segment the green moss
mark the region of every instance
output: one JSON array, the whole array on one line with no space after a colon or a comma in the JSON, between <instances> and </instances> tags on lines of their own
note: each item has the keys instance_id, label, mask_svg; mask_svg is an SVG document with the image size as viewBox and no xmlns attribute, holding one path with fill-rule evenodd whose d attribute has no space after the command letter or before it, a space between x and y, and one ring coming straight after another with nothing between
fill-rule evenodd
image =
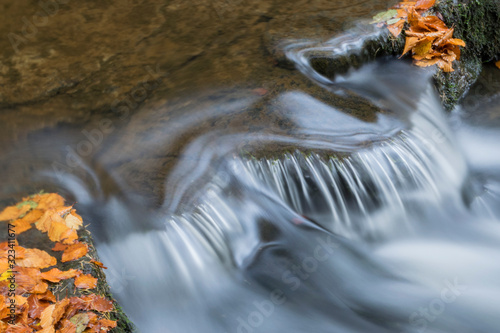
<instances>
[{"instance_id":1,"label":"green moss","mask_svg":"<svg viewBox=\"0 0 500 333\"><path fill-rule=\"evenodd\" d=\"M447 25L455 28L454 37L465 40L467 46L463 50L461 60L454 65L455 72L449 73L438 72L435 76L436 86L441 96L444 106L448 109L453 108L465 94L473 83L476 81L482 69L482 63L494 60L500 53L500 4L495 0L463 0L458 3L453 0L443 0L438 3L434 10L442 15Z\"/></svg>"}]
</instances>

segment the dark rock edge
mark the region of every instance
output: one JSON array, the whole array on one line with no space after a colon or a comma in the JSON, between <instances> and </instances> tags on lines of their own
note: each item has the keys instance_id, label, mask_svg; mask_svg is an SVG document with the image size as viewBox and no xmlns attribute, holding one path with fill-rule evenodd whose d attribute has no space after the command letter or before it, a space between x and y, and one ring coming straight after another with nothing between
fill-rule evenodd
<instances>
[{"instance_id":1,"label":"dark rock edge","mask_svg":"<svg viewBox=\"0 0 500 333\"><path fill-rule=\"evenodd\" d=\"M437 90L441 97L444 108L449 111L455 107L465 95L480 75L484 63L500 59L500 2L496 0L460 0L455 4L456 0L438 0L437 5L430 10L431 14L440 13L448 27L455 27L454 37L464 40L467 46L462 49L462 55L460 61L454 61L454 72L448 73L437 70L434 79ZM332 77L339 73L344 73L351 68L358 68L364 63L382 56L398 56L403 52L405 41L404 31L397 39L393 37L384 27L385 31L376 38L366 40L360 50L344 55L335 57L313 56L310 59L312 67L321 74L327 77Z\"/></svg>"}]
</instances>

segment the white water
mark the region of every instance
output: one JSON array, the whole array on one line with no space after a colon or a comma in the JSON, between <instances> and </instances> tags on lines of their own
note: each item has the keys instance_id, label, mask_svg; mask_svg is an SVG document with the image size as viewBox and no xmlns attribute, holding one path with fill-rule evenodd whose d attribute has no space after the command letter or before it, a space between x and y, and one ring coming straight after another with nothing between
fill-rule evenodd
<instances>
[{"instance_id":1,"label":"white water","mask_svg":"<svg viewBox=\"0 0 500 333\"><path fill-rule=\"evenodd\" d=\"M106 221L101 225L93 224L99 252L108 269L107 274L113 293L142 332L221 333L296 332L496 332L500 324L500 266L494 259L500 255L500 230L499 217L500 185L497 143L500 131L494 128L487 131L464 122L458 109L451 117L444 113L430 81L431 72L415 68L396 60L374 63L332 81L313 73L304 56L296 56L301 70L333 93L351 92L369 100L383 110L372 122L363 121L328 105L302 92L285 92L270 103L298 127L294 135L231 133L219 132L202 135L190 144L166 183L167 197L162 209L153 212L143 208L139 199L98 196L90 193L82 181L69 176L62 183L77 199L84 215L92 221ZM255 146L277 143L293 144L304 149L282 154L276 159L254 159L239 150L248 141ZM90 167L89 172L98 186L99 178Z\"/></svg>"}]
</instances>

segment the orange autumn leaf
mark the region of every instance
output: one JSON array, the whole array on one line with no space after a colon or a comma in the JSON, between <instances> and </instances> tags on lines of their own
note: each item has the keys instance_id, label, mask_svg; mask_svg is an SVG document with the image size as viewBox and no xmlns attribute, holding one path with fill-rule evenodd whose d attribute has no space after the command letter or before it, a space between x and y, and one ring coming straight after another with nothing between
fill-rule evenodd
<instances>
[{"instance_id":1,"label":"orange autumn leaf","mask_svg":"<svg viewBox=\"0 0 500 333\"><path fill-rule=\"evenodd\" d=\"M87 244L79 242L69 246L67 247L62 256L62 262L66 262L81 258L81 257L85 256L88 252L88 248Z\"/></svg>"},{"instance_id":2,"label":"orange autumn leaf","mask_svg":"<svg viewBox=\"0 0 500 333\"><path fill-rule=\"evenodd\" d=\"M18 219L20 216L26 213L31 209L31 205L24 205L20 206L19 205L15 206L11 206L7 207L1 212L0 213L0 221L6 221Z\"/></svg>"},{"instance_id":3,"label":"orange autumn leaf","mask_svg":"<svg viewBox=\"0 0 500 333\"><path fill-rule=\"evenodd\" d=\"M63 197L56 193L47 193L49 194L37 195L33 198L32 199L33 201L38 203L38 209L46 210L50 208L58 208L63 206L65 201Z\"/></svg>"},{"instance_id":4,"label":"orange autumn leaf","mask_svg":"<svg viewBox=\"0 0 500 333\"><path fill-rule=\"evenodd\" d=\"M61 327L62 328L58 329L57 333L72 333L77 332L77 326L69 320L67 319L63 319L61 323Z\"/></svg>"},{"instance_id":5,"label":"orange autumn leaf","mask_svg":"<svg viewBox=\"0 0 500 333\"><path fill-rule=\"evenodd\" d=\"M69 298L65 298L55 304L55 307L53 312L52 315L54 322L54 323L58 323L64 314L70 302L70 300Z\"/></svg>"},{"instance_id":6,"label":"orange autumn leaf","mask_svg":"<svg viewBox=\"0 0 500 333\"><path fill-rule=\"evenodd\" d=\"M431 66L437 64L437 63L439 59L437 58L433 58L435 59L428 59L430 60L425 59L418 61L415 62L416 65L422 67L426 67Z\"/></svg>"},{"instance_id":7,"label":"orange autumn leaf","mask_svg":"<svg viewBox=\"0 0 500 333\"><path fill-rule=\"evenodd\" d=\"M448 28L442 19L439 13L436 15L425 15L426 11L435 5L436 0L420 0L416 1L403 1L392 8L397 10L396 18L402 18L395 23L386 25L388 29L396 38L400 33L406 20L409 26L407 30L404 31L406 36L405 44L402 56L411 51L412 56L417 66L424 67L436 65L445 72L454 72L452 62L460 59L461 54L460 47L466 47L465 43L462 39L453 38L454 28ZM393 23L394 19L387 22Z\"/></svg>"},{"instance_id":8,"label":"orange autumn leaf","mask_svg":"<svg viewBox=\"0 0 500 333\"><path fill-rule=\"evenodd\" d=\"M56 265L57 261L54 257L50 256L47 252L37 249L27 249L25 253L25 257L17 260L16 264L21 267L36 268L45 268Z\"/></svg>"},{"instance_id":9,"label":"orange autumn leaf","mask_svg":"<svg viewBox=\"0 0 500 333\"><path fill-rule=\"evenodd\" d=\"M25 324L22 324L18 323L15 325L8 325L8 327L5 333L32 333L33 331L30 327Z\"/></svg>"},{"instance_id":10,"label":"orange autumn leaf","mask_svg":"<svg viewBox=\"0 0 500 333\"><path fill-rule=\"evenodd\" d=\"M113 302L109 300L104 297L93 294L86 296L82 296L80 299L84 302L86 310L92 310L100 312L108 312L112 311L113 307Z\"/></svg>"},{"instance_id":11,"label":"orange autumn leaf","mask_svg":"<svg viewBox=\"0 0 500 333\"><path fill-rule=\"evenodd\" d=\"M406 41L403 53L401 54L404 55L411 50L416 46L420 39L417 37L406 37Z\"/></svg>"},{"instance_id":12,"label":"orange autumn leaf","mask_svg":"<svg viewBox=\"0 0 500 333\"><path fill-rule=\"evenodd\" d=\"M435 0L418 0L416 3L415 8L419 10L425 10L429 9L435 5Z\"/></svg>"},{"instance_id":13,"label":"orange autumn leaf","mask_svg":"<svg viewBox=\"0 0 500 333\"><path fill-rule=\"evenodd\" d=\"M92 259L89 261L99 267L104 268L102 269L107 269L106 265L105 267L104 264L101 262L97 261L93 259Z\"/></svg>"},{"instance_id":14,"label":"orange autumn leaf","mask_svg":"<svg viewBox=\"0 0 500 333\"><path fill-rule=\"evenodd\" d=\"M424 56L430 52L434 38L432 37L426 37L418 42L413 48L413 52L418 56Z\"/></svg>"},{"instance_id":15,"label":"orange autumn leaf","mask_svg":"<svg viewBox=\"0 0 500 333\"><path fill-rule=\"evenodd\" d=\"M61 271L57 268L54 268L49 271L41 273L41 279L56 283L66 279L73 278L82 273L80 270L72 269L65 271Z\"/></svg>"},{"instance_id":16,"label":"orange autumn leaf","mask_svg":"<svg viewBox=\"0 0 500 333\"><path fill-rule=\"evenodd\" d=\"M101 319L99 319L98 323L104 327L108 328L115 328L117 326L117 322L115 321L103 318Z\"/></svg>"},{"instance_id":17,"label":"orange autumn leaf","mask_svg":"<svg viewBox=\"0 0 500 333\"><path fill-rule=\"evenodd\" d=\"M65 224L64 221L55 208L49 208L43 215L36 224L36 228L42 232L48 232L50 229L50 227L53 222L58 222L64 224Z\"/></svg>"},{"instance_id":18,"label":"orange autumn leaf","mask_svg":"<svg viewBox=\"0 0 500 333\"><path fill-rule=\"evenodd\" d=\"M46 328L54 325L53 313L56 305L54 304L52 304L45 308L40 317L40 325L42 328Z\"/></svg>"},{"instance_id":19,"label":"orange autumn leaf","mask_svg":"<svg viewBox=\"0 0 500 333\"><path fill-rule=\"evenodd\" d=\"M54 326L50 326L48 327L47 327L37 332L38 333L56 333L55 330Z\"/></svg>"},{"instance_id":20,"label":"orange autumn leaf","mask_svg":"<svg viewBox=\"0 0 500 333\"><path fill-rule=\"evenodd\" d=\"M63 239L61 237L63 233L70 229L63 223L53 221L50 225L48 232L49 239L53 242L59 242Z\"/></svg>"},{"instance_id":21,"label":"orange autumn leaf","mask_svg":"<svg viewBox=\"0 0 500 333\"><path fill-rule=\"evenodd\" d=\"M97 285L97 278L96 278L89 274L85 274L87 275L81 275L75 278L75 285L77 288L84 289L94 289Z\"/></svg>"},{"instance_id":22,"label":"orange autumn leaf","mask_svg":"<svg viewBox=\"0 0 500 333\"><path fill-rule=\"evenodd\" d=\"M59 242L57 243L56 243L54 247L51 249L54 251L63 251L67 249L69 245L65 245Z\"/></svg>"},{"instance_id":23,"label":"orange autumn leaf","mask_svg":"<svg viewBox=\"0 0 500 333\"><path fill-rule=\"evenodd\" d=\"M404 26L405 20L402 19L397 22L391 25L388 25L388 28L391 33L394 37L398 37L402 31L402 30Z\"/></svg>"},{"instance_id":24,"label":"orange autumn leaf","mask_svg":"<svg viewBox=\"0 0 500 333\"><path fill-rule=\"evenodd\" d=\"M78 240L78 236L75 230L71 229L68 228L61 236L61 239L63 243L69 245L73 244Z\"/></svg>"},{"instance_id":25,"label":"orange autumn leaf","mask_svg":"<svg viewBox=\"0 0 500 333\"><path fill-rule=\"evenodd\" d=\"M495 64L497 68L500 68L500 61L497 61Z\"/></svg>"},{"instance_id":26,"label":"orange autumn leaf","mask_svg":"<svg viewBox=\"0 0 500 333\"><path fill-rule=\"evenodd\" d=\"M83 224L83 221L80 215L74 213L74 210L70 212L72 213L67 214L64 220L65 220L65 224L70 228L75 230L79 230Z\"/></svg>"}]
</instances>

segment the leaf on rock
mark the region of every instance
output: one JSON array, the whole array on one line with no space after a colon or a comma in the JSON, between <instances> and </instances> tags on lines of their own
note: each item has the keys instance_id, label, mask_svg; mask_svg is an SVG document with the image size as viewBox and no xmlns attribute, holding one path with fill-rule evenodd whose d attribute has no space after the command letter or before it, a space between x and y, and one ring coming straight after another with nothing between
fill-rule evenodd
<instances>
[{"instance_id":1,"label":"leaf on rock","mask_svg":"<svg viewBox=\"0 0 500 333\"><path fill-rule=\"evenodd\" d=\"M66 245L58 242L59 243L56 243L54 247L51 249L54 251L62 251L66 250L69 246L70 245Z\"/></svg>"},{"instance_id":2,"label":"leaf on rock","mask_svg":"<svg viewBox=\"0 0 500 333\"><path fill-rule=\"evenodd\" d=\"M84 301L85 307L88 310L92 310L100 312L108 312L112 311L113 307L113 303L109 300L104 297L93 294L86 296L82 296L80 299Z\"/></svg>"},{"instance_id":3,"label":"leaf on rock","mask_svg":"<svg viewBox=\"0 0 500 333\"><path fill-rule=\"evenodd\" d=\"M90 321L89 315L86 313L80 313L75 315L70 319L69 320L70 322L75 325L76 332L78 333L83 332L89 323Z\"/></svg>"},{"instance_id":4,"label":"leaf on rock","mask_svg":"<svg viewBox=\"0 0 500 333\"><path fill-rule=\"evenodd\" d=\"M47 252L37 249L27 249L25 253L25 257L16 261L17 265L21 267L36 268L45 268L56 265L57 261L54 257L50 256Z\"/></svg>"},{"instance_id":5,"label":"leaf on rock","mask_svg":"<svg viewBox=\"0 0 500 333\"><path fill-rule=\"evenodd\" d=\"M89 261L99 267L104 268L102 269L107 269L106 265L105 267L104 264L101 262L97 261L93 259L92 259Z\"/></svg>"},{"instance_id":6,"label":"leaf on rock","mask_svg":"<svg viewBox=\"0 0 500 333\"><path fill-rule=\"evenodd\" d=\"M89 274L85 274L87 275L81 275L75 278L75 285L77 288L84 289L94 289L97 285L97 278L96 278Z\"/></svg>"},{"instance_id":7,"label":"leaf on rock","mask_svg":"<svg viewBox=\"0 0 500 333\"><path fill-rule=\"evenodd\" d=\"M417 43L413 49L414 53L418 56L424 56L429 53L432 47L432 42L433 44L434 38L432 37L427 37Z\"/></svg>"},{"instance_id":8,"label":"leaf on rock","mask_svg":"<svg viewBox=\"0 0 500 333\"><path fill-rule=\"evenodd\" d=\"M64 220L65 220L65 224L70 228L75 230L79 230L82 225L83 225L83 221L80 215L74 213L74 210L72 210L71 213L67 214Z\"/></svg>"},{"instance_id":9,"label":"leaf on rock","mask_svg":"<svg viewBox=\"0 0 500 333\"><path fill-rule=\"evenodd\" d=\"M32 199L33 201L38 203L38 208L44 210L46 210L50 208L59 208L63 206L65 201L63 197L56 193L46 193L48 194L37 195Z\"/></svg>"},{"instance_id":10,"label":"leaf on rock","mask_svg":"<svg viewBox=\"0 0 500 333\"><path fill-rule=\"evenodd\" d=\"M41 279L55 283L57 283L63 280L76 277L82 273L80 270L72 269L70 269L66 271L61 271L57 268L54 268L49 271L41 273Z\"/></svg>"},{"instance_id":11,"label":"leaf on rock","mask_svg":"<svg viewBox=\"0 0 500 333\"><path fill-rule=\"evenodd\" d=\"M40 325L42 328L46 328L50 326L53 326L54 322L53 317L53 313L55 309L55 304L50 304L42 313L40 319Z\"/></svg>"},{"instance_id":12,"label":"leaf on rock","mask_svg":"<svg viewBox=\"0 0 500 333\"><path fill-rule=\"evenodd\" d=\"M370 23L378 23L385 22L393 18L398 15L398 11L394 9L390 9L390 10L383 12L379 13L373 17L373 21Z\"/></svg>"},{"instance_id":13,"label":"leaf on rock","mask_svg":"<svg viewBox=\"0 0 500 333\"><path fill-rule=\"evenodd\" d=\"M426 59L418 61L415 62L415 65L422 67L426 67L431 66L437 64L437 62L440 60L437 58L433 58L435 59L430 59L428 60Z\"/></svg>"},{"instance_id":14,"label":"leaf on rock","mask_svg":"<svg viewBox=\"0 0 500 333\"><path fill-rule=\"evenodd\" d=\"M88 248L87 244L79 242L75 243L75 244L68 246L62 255L62 262L66 262L81 258L81 257L85 256L88 252Z\"/></svg>"},{"instance_id":15,"label":"leaf on rock","mask_svg":"<svg viewBox=\"0 0 500 333\"><path fill-rule=\"evenodd\" d=\"M406 41L403 53L401 54L404 55L411 50L416 46L420 39L421 38L415 37L406 37Z\"/></svg>"},{"instance_id":16,"label":"leaf on rock","mask_svg":"<svg viewBox=\"0 0 500 333\"><path fill-rule=\"evenodd\" d=\"M388 28L391 33L394 37L398 37L402 31L403 28L405 23L405 20L401 19L395 23L388 26Z\"/></svg>"},{"instance_id":17,"label":"leaf on rock","mask_svg":"<svg viewBox=\"0 0 500 333\"><path fill-rule=\"evenodd\" d=\"M65 224L65 222L64 221L55 208L51 208L47 210L46 210L44 214L39 220L36 224L36 228L41 231L44 232L49 232L51 224L54 222Z\"/></svg>"},{"instance_id":18,"label":"leaf on rock","mask_svg":"<svg viewBox=\"0 0 500 333\"><path fill-rule=\"evenodd\" d=\"M17 219L24 214L25 214L32 208L28 205L24 205L20 207L15 206L11 206L7 207L0 213L0 221L6 221L13 220Z\"/></svg>"},{"instance_id":19,"label":"leaf on rock","mask_svg":"<svg viewBox=\"0 0 500 333\"><path fill-rule=\"evenodd\" d=\"M416 3L415 8L419 10L427 10L434 6L435 4L435 0L418 0Z\"/></svg>"}]
</instances>

